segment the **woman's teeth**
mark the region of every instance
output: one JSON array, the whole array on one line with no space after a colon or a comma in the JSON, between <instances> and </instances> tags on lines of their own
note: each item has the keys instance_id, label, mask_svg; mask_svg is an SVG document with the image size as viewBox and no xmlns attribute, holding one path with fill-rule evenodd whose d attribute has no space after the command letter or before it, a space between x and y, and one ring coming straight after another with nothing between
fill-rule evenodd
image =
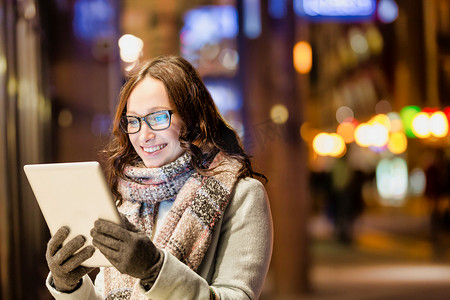
<instances>
[{"instance_id":1,"label":"woman's teeth","mask_svg":"<svg viewBox=\"0 0 450 300\"><path fill-rule=\"evenodd\" d=\"M145 147L143 148L144 152L151 153L152 153L161 149L165 147L168 144L163 144L165 145L160 145L153 147Z\"/></svg>"}]
</instances>

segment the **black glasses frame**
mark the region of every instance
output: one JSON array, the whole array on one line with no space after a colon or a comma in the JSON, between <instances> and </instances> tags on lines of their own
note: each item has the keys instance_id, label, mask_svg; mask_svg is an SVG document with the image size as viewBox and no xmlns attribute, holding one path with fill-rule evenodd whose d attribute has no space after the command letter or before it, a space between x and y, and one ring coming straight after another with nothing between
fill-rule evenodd
<instances>
[{"instance_id":1,"label":"black glasses frame","mask_svg":"<svg viewBox=\"0 0 450 300\"><path fill-rule=\"evenodd\" d=\"M121 128L125 133L129 134L133 134L137 133L141 130L142 126L142 120L146 123L149 128L155 131L159 131L164 130L170 127L171 123L171 117L173 113L173 111L171 110L162 110L154 112L142 117L130 115L125 115L125 114L122 116L119 124ZM163 112L167 114L169 118L169 121L166 128L155 129L152 127L147 119L150 116L156 114L161 113ZM128 117L136 118L139 122L139 127L136 132L129 132L128 129L128 122L127 118L130 118Z\"/></svg>"}]
</instances>

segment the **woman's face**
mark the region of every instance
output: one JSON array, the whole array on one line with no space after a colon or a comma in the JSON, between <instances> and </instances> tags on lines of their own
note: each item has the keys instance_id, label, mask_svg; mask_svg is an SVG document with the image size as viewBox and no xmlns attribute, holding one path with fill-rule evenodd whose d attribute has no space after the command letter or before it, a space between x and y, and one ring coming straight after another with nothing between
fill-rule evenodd
<instances>
[{"instance_id":1,"label":"woman's face","mask_svg":"<svg viewBox=\"0 0 450 300\"><path fill-rule=\"evenodd\" d=\"M181 127L183 123L178 114L174 113L171 117L171 123L169 128L158 131L153 130L142 120L140 132L128 135L131 142L135 150L143 161L146 167L160 167L176 160L185 151L181 147L178 139ZM168 95L162 82L151 77L147 76L135 86L130 95L127 102L127 109L126 114L134 116L143 117L149 114L157 111L173 109L170 104Z\"/></svg>"}]
</instances>

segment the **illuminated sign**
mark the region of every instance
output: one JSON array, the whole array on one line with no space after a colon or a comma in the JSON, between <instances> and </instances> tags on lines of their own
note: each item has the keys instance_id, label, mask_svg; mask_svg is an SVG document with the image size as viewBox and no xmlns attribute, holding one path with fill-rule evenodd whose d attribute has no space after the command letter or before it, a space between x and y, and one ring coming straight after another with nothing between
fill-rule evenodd
<instances>
[{"instance_id":1,"label":"illuminated sign","mask_svg":"<svg viewBox=\"0 0 450 300\"><path fill-rule=\"evenodd\" d=\"M376 0L294 0L294 7L297 14L304 17L323 18L327 19L330 18L370 18L376 13Z\"/></svg>"}]
</instances>

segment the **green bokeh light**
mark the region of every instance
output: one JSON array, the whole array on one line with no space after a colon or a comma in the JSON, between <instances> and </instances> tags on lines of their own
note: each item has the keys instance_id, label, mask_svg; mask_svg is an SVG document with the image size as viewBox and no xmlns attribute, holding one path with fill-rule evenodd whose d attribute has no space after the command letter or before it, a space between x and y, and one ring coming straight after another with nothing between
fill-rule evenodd
<instances>
[{"instance_id":1,"label":"green bokeh light","mask_svg":"<svg viewBox=\"0 0 450 300\"><path fill-rule=\"evenodd\" d=\"M412 121L414 117L417 113L421 111L421 109L417 106L405 106L400 112L400 116L402 121L406 136L412 138L416 138L415 134L413 132L411 127Z\"/></svg>"}]
</instances>

